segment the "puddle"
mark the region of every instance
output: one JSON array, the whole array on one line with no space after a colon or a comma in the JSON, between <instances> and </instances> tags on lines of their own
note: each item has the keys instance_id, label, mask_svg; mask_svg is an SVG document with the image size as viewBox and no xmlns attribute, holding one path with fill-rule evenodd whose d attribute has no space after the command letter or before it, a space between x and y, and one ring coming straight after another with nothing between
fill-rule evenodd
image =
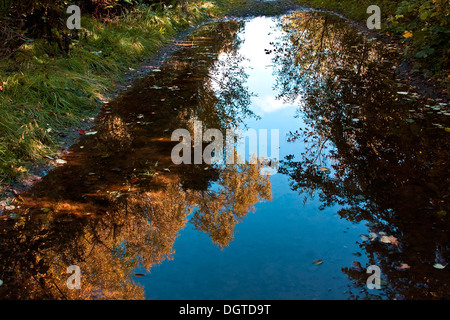
<instances>
[{"instance_id":1,"label":"puddle","mask_svg":"<svg viewBox=\"0 0 450 320\"><path fill-rule=\"evenodd\" d=\"M134 83L132 87L104 107L92 131L84 133L66 155L62 164L36 184L2 215L0 250L0 295L5 299L396 299L448 298L449 225L448 220L448 105L443 101L424 100L397 78L395 71L396 51L363 34L340 18L326 13L299 12L279 17L260 17L212 23L201 27L179 44L179 48L165 64ZM195 121L202 124L203 133L215 128L224 138L228 128L250 129L257 134L259 146L278 159L278 171L269 176L261 174L262 164L207 164L204 157L197 162L195 149L206 150L208 143L200 141L191 151L192 164L174 164L172 154L180 140L172 141L171 136L176 129L186 129L195 145ZM76 264L81 270L80 290L68 289L66 268ZM380 267L380 289L368 289L368 266ZM243 159L250 160L250 147L240 149ZM270 140L274 131L278 133L278 141Z\"/></svg>"}]
</instances>

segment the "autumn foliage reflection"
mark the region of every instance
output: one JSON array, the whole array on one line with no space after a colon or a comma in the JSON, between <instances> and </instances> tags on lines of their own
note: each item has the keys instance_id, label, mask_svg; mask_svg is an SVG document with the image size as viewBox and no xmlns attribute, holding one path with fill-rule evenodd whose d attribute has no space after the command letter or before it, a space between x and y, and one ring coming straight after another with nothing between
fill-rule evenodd
<instances>
[{"instance_id":1,"label":"autumn foliage reflection","mask_svg":"<svg viewBox=\"0 0 450 320\"><path fill-rule=\"evenodd\" d=\"M65 158L68 163L52 171L21 197L22 205L14 210L13 215L0 223L0 279L4 282L0 287L0 296L4 299L145 299L144 289L134 281L133 272L137 267L145 268L148 274L154 266L172 258L174 251L173 246L180 232L190 220L197 230L207 233L216 245L223 249L232 240L235 227L258 201L271 199L271 188L267 177L260 174L261 164L241 164L237 166L184 165L174 166L170 159L171 149L170 132L177 128L187 128L192 119L199 119L209 128L224 130L230 126L240 124L243 118L252 114L248 107L250 94L245 85L246 73L239 65L240 56L230 54L227 61L219 61L219 55L230 53L239 46L238 32L242 26L242 22L230 21L213 23L198 30L185 40L170 61L140 80L130 89L104 107L96 121L96 125L75 144ZM66 282L70 275L66 271L71 264L81 268L81 289L68 289ZM220 73L210 71L220 67Z\"/></svg>"}]
</instances>

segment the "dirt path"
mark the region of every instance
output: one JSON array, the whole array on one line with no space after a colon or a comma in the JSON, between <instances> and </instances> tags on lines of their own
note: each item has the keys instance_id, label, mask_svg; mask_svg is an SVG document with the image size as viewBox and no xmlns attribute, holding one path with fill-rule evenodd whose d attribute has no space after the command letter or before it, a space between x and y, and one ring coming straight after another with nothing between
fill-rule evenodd
<instances>
[{"instance_id":1,"label":"dirt path","mask_svg":"<svg viewBox=\"0 0 450 320\"><path fill-rule=\"evenodd\" d=\"M400 42L379 32L370 30L362 23L349 19L339 13L328 10L316 9L300 4L295 0L247 0L245 7L234 8L224 19L228 19L236 17L241 18L248 18L256 16L270 16L283 14L297 10L312 10L331 13L337 15L363 31L387 44L401 46ZM204 24L211 22L211 19L201 24L192 27L178 34L170 41L161 47L155 55L143 63L136 69L130 68L128 73L124 77L124 81L117 84L115 88L105 95L102 101L105 105L110 101L120 96L120 94L130 88L136 79L143 77L152 70L161 66L179 47L180 42L193 30ZM423 75L411 72L411 67L406 61L398 61L397 71L400 78L407 84L423 97L427 99L439 99L448 103L448 94L446 90L440 87L431 79L427 79ZM0 189L0 215L6 206L19 197L20 193L26 190L35 183L40 181L40 179L56 166L55 159L50 159L44 164L37 164L31 168L27 176L10 185L4 186ZM78 141L79 135L78 130L82 129L87 130L94 124L94 118L91 118L80 127L68 129L68 132L61 140L63 144L59 156L60 157L68 153L70 146Z\"/></svg>"}]
</instances>

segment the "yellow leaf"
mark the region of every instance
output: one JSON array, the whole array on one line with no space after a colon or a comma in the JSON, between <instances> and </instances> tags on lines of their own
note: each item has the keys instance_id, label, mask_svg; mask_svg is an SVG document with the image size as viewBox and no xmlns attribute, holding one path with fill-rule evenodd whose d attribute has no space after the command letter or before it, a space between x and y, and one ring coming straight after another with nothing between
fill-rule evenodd
<instances>
[{"instance_id":1,"label":"yellow leaf","mask_svg":"<svg viewBox=\"0 0 450 320\"><path fill-rule=\"evenodd\" d=\"M414 34L410 31L406 30L403 35L403 37L407 38L411 38L413 35Z\"/></svg>"}]
</instances>

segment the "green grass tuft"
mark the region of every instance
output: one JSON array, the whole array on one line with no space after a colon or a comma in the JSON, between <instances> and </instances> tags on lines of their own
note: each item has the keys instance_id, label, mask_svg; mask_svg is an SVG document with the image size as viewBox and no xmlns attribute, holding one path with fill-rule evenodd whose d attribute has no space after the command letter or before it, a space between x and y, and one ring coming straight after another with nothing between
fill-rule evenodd
<instances>
[{"instance_id":1,"label":"green grass tuft","mask_svg":"<svg viewBox=\"0 0 450 320\"><path fill-rule=\"evenodd\" d=\"M45 155L54 156L60 146L58 133L76 127L85 118L94 116L98 112L100 104L99 97L113 89L113 82L121 79L129 67L135 67L145 58L151 57L162 45L179 31L210 17L225 12L224 8L212 1L199 1L187 4L187 12L177 8L160 12L152 12L147 6L142 6L120 17L117 21L101 22L86 16L82 17L82 28L79 32L79 39L73 42L68 55L61 53L56 45L40 40L29 41L19 48L12 59L0 61L0 184L6 184L27 173L31 166L42 161Z\"/></svg>"}]
</instances>

